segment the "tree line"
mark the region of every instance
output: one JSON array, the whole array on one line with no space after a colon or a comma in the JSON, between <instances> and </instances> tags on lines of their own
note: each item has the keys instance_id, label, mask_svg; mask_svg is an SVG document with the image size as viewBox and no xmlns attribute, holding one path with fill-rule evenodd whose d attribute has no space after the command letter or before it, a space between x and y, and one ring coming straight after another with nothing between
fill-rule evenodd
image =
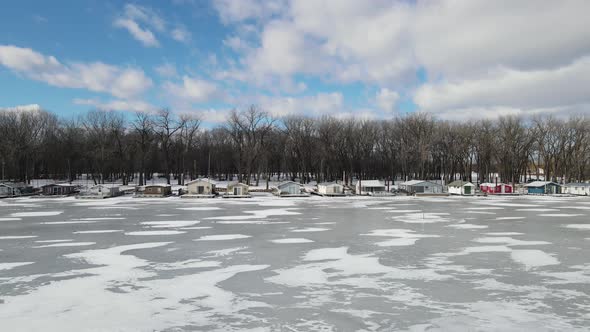
<instances>
[{"instance_id":1,"label":"tree line","mask_svg":"<svg viewBox=\"0 0 590 332\"><path fill-rule=\"evenodd\" d=\"M269 178L298 180L302 182L343 180L350 184L353 179L381 179L396 181L410 179L474 180L474 173L480 182L497 180L514 183L542 177L566 182L587 180L590 174L590 118L583 116L571 116L567 120L544 115L528 118L504 116L497 119L466 122L443 121L424 113L414 113L381 120L369 120L350 118L294 116L276 118L253 106L245 110L231 112L225 122L214 127L204 129L201 119L194 115L180 115L165 109L152 113L139 112L132 115L113 111L91 110L74 119L62 119L48 111L0 111L0 161L2 165L2 180L25 181L41 178L70 181L86 177L97 183L120 181L124 183L147 184L155 175L165 177L168 183L184 184L188 180L203 176L224 180L234 180L257 185Z\"/></svg>"}]
</instances>

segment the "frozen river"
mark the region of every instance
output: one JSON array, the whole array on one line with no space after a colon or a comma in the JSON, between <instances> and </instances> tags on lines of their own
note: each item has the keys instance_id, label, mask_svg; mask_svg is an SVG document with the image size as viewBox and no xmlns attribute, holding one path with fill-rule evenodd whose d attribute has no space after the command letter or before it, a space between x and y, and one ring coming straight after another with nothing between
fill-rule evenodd
<instances>
[{"instance_id":1,"label":"frozen river","mask_svg":"<svg viewBox=\"0 0 590 332\"><path fill-rule=\"evenodd\" d=\"M0 201L0 322L2 331L339 331L588 331L590 327L590 198L318 198L291 199L264 197L242 200L137 199L124 197L99 201L84 201L72 199L10 199Z\"/></svg>"}]
</instances>

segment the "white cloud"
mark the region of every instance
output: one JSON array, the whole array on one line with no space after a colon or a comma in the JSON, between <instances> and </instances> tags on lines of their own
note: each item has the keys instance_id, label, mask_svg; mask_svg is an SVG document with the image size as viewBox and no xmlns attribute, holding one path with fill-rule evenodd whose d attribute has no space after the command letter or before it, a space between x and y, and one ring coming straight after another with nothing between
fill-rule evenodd
<instances>
[{"instance_id":1,"label":"white cloud","mask_svg":"<svg viewBox=\"0 0 590 332\"><path fill-rule=\"evenodd\" d=\"M126 4L124 8L124 13L120 17L116 18L113 24L115 27L124 28L137 40L147 47L157 47L160 45L153 32L147 26L161 32L165 31L165 21L157 14L149 8L134 4ZM144 24L143 28L139 23Z\"/></svg>"},{"instance_id":2,"label":"white cloud","mask_svg":"<svg viewBox=\"0 0 590 332\"><path fill-rule=\"evenodd\" d=\"M499 113L573 110L573 105L590 104L590 95L582 92L587 85L586 57L590 57L590 26L586 17L590 9L590 2L585 0L557 1L522 0L517 2L505 0L495 1L476 0L470 1L442 0L395 1L385 0L364 1L350 0L307 0L289 1L287 5L268 10L258 1L239 1L219 0L216 7L223 22L234 25L237 34L245 23L257 25L258 38L239 36L226 39L225 44L235 50L240 50L241 57L235 67L225 69L216 76L243 81L269 90L280 89L284 92L293 92L295 80L301 76L319 78L332 83L360 82L385 89L371 101L382 110L391 110L397 99L393 91L404 91L411 94L417 88L416 101L422 109L440 113L458 109L494 109ZM421 88L417 72L423 68L430 80Z\"/></svg>"},{"instance_id":3,"label":"white cloud","mask_svg":"<svg viewBox=\"0 0 590 332\"><path fill-rule=\"evenodd\" d=\"M26 105L19 105L11 107L0 107L0 111L17 112L37 112L43 109L42 108L39 104L28 104Z\"/></svg>"},{"instance_id":4,"label":"white cloud","mask_svg":"<svg viewBox=\"0 0 590 332\"><path fill-rule=\"evenodd\" d=\"M220 96L220 92L218 88L214 83L204 80L187 76L183 76L182 83L175 83L168 81L163 83L163 89L171 96L180 99L181 102L198 103L205 102Z\"/></svg>"},{"instance_id":5,"label":"white cloud","mask_svg":"<svg viewBox=\"0 0 590 332\"><path fill-rule=\"evenodd\" d=\"M124 68L106 64L100 62L88 63L75 62L63 64L52 56L46 56L29 48L22 48L10 45L0 45L0 64L19 74L34 80L41 81L56 87L75 88L86 89L90 91L108 93L119 98L129 98L139 95L152 86L152 82L142 70L134 68Z\"/></svg>"},{"instance_id":6,"label":"white cloud","mask_svg":"<svg viewBox=\"0 0 590 332\"><path fill-rule=\"evenodd\" d=\"M432 72L441 73L447 76L461 76L484 73L490 68L501 66L525 70L562 66L590 52L590 25L586 16L590 9L590 2L583 0L560 1L521 0L516 2L507 0L495 1L478 0L464 1L448 1L421 1L416 9L414 33L415 47L418 61Z\"/></svg>"},{"instance_id":7,"label":"white cloud","mask_svg":"<svg viewBox=\"0 0 590 332\"><path fill-rule=\"evenodd\" d=\"M391 112L395 110L395 106L398 101L400 97L398 93L395 91L390 90L386 88L381 88L376 94L375 99L375 103L382 111L387 112Z\"/></svg>"},{"instance_id":8,"label":"white cloud","mask_svg":"<svg viewBox=\"0 0 590 332\"><path fill-rule=\"evenodd\" d=\"M588 91L590 84L590 57L585 57L565 66L552 69L534 70L525 71L512 69L500 69L480 78L449 81L425 84L416 91L414 100L421 110L432 112L438 112L452 109L489 108L500 107L518 109L528 109L551 108L569 105L582 104L590 102Z\"/></svg>"},{"instance_id":9,"label":"white cloud","mask_svg":"<svg viewBox=\"0 0 590 332\"><path fill-rule=\"evenodd\" d=\"M171 31L171 35L174 40L185 43L189 42L191 38L191 34L190 33L185 27L179 26Z\"/></svg>"},{"instance_id":10,"label":"white cloud","mask_svg":"<svg viewBox=\"0 0 590 332\"><path fill-rule=\"evenodd\" d=\"M251 48L251 47L247 41L240 37L236 36L231 36L223 40L223 44L233 50L237 52L239 52L247 50Z\"/></svg>"},{"instance_id":11,"label":"white cloud","mask_svg":"<svg viewBox=\"0 0 590 332\"><path fill-rule=\"evenodd\" d=\"M143 29L134 21L130 19L119 18L113 23L115 27L123 28L127 30L135 39L141 42L144 46L149 47L158 47L159 43L153 33L148 29Z\"/></svg>"},{"instance_id":12,"label":"white cloud","mask_svg":"<svg viewBox=\"0 0 590 332\"><path fill-rule=\"evenodd\" d=\"M166 23L156 12L149 8L135 4L126 4L124 8L124 16L130 19L144 23L150 26L156 30L161 32L165 30Z\"/></svg>"},{"instance_id":13,"label":"white cloud","mask_svg":"<svg viewBox=\"0 0 590 332\"><path fill-rule=\"evenodd\" d=\"M173 29L167 28L167 22L157 13L151 8L135 4L126 4L123 9L123 13L116 18L112 24L116 27L126 29L133 37L147 47L159 47L160 43L153 30L162 34L166 34L176 41L184 43L188 43L191 38L191 34L183 25L178 25Z\"/></svg>"},{"instance_id":14,"label":"white cloud","mask_svg":"<svg viewBox=\"0 0 590 332\"><path fill-rule=\"evenodd\" d=\"M336 114L343 112L343 95L339 92L334 92L330 93L319 93L315 95L299 97L278 97L262 96L258 98L258 103L262 109L277 117L299 114L315 115Z\"/></svg>"},{"instance_id":15,"label":"white cloud","mask_svg":"<svg viewBox=\"0 0 590 332\"><path fill-rule=\"evenodd\" d=\"M233 0L214 0L213 5L218 12L223 23L234 23L249 20L256 20L267 19L281 12L286 6L286 0L241 0L237 1Z\"/></svg>"},{"instance_id":16,"label":"white cloud","mask_svg":"<svg viewBox=\"0 0 590 332\"><path fill-rule=\"evenodd\" d=\"M80 99L76 98L72 102L77 105L84 105L91 106L98 109L105 110L115 111L150 112L155 111L157 108L150 104L143 101L137 100L113 100L105 102L97 99Z\"/></svg>"},{"instance_id":17,"label":"white cloud","mask_svg":"<svg viewBox=\"0 0 590 332\"><path fill-rule=\"evenodd\" d=\"M155 67L155 70L160 76L165 77L176 77L178 74L176 68L173 64L167 62L159 66Z\"/></svg>"}]
</instances>

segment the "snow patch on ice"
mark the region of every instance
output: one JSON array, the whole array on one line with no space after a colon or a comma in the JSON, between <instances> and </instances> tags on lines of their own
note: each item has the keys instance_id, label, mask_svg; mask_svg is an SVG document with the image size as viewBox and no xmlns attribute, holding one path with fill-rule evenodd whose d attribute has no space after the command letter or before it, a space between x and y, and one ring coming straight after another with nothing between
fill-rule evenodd
<instances>
[{"instance_id":1,"label":"snow patch on ice","mask_svg":"<svg viewBox=\"0 0 590 332\"><path fill-rule=\"evenodd\" d=\"M175 235L187 233L183 231L171 230L162 230L158 231L136 231L123 233L126 235L135 236L150 236L169 235Z\"/></svg>"},{"instance_id":2,"label":"snow patch on ice","mask_svg":"<svg viewBox=\"0 0 590 332\"><path fill-rule=\"evenodd\" d=\"M331 230L329 228L313 227L308 227L306 228L294 229L290 231L293 232L319 232Z\"/></svg>"},{"instance_id":3,"label":"snow patch on ice","mask_svg":"<svg viewBox=\"0 0 590 332\"><path fill-rule=\"evenodd\" d=\"M193 240L195 241L217 241L241 239L249 238L252 236L240 234L220 234L218 235L210 235L202 236L198 239Z\"/></svg>"},{"instance_id":4,"label":"snow patch on ice","mask_svg":"<svg viewBox=\"0 0 590 332\"><path fill-rule=\"evenodd\" d=\"M489 227L486 225L482 225L470 224L464 223L466 224L458 224L450 225L446 226L449 227L459 229L485 229Z\"/></svg>"},{"instance_id":5,"label":"snow patch on ice","mask_svg":"<svg viewBox=\"0 0 590 332\"><path fill-rule=\"evenodd\" d=\"M282 238L284 239L280 239L270 240L270 242L280 244L287 244L306 243L311 243L315 241L303 238Z\"/></svg>"},{"instance_id":6,"label":"snow patch on ice","mask_svg":"<svg viewBox=\"0 0 590 332\"><path fill-rule=\"evenodd\" d=\"M74 240L72 239L58 239L54 240L40 240L34 242L36 243L55 243L70 242Z\"/></svg>"},{"instance_id":7,"label":"snow patch on ice","mask_svg":"<svg viewBox=\"0 0 590 332\"><path fill-rule=\"evenodd\" d=\"M196 211L208 211L219 210L222 208L216 207L181 207L183 208L178 208L179 210Z\"/></svg>"},{"instance_id":8,"label":"snow patch on ice","mask_svg":"<svg viewBox=\"0 0 590 332\"><path fill-rule=\"evenodd\" d=\"M489 233L485 233L485 235L496 236L512 236L523 235L523 233L515 232L487 232Z\"/></svg>"},{"instance_id":9,"label":"snow patch on ice","mask_svg":"<svg viewBox=\"0 0 590 332\"><path fill-rule=\"evenodd\" d=\"M373 230L369 233L360 235L367 236L391 237L395 238L390 240L375 243L378 246L384 247L395 246L403 246L414 245L416 241L422 238L435 238L440 236L434 235L419 234L412 230L404 229L376 229L378 230Z\"/></svg>"},{"instance_id":10,"label":"snow patch on ice","mask_svg":"<svg viewBox=\"0 0 590 332\"><path fill-rule=\"evenodd\" d=\"M290 222L273 221L261 220L220 220L222 221L217 221L214 223L221 224L285 224Z\"/></svg>"},{"instance_id":11,"label":"snow patch on ice","mask_svg":"<svg viewBox=\"0 0 590 332\"><path fill-rule=\"evenodd\" d=\"M234 253L237 253L242 250L248 249L247 245L242 247L236 247L224 249L209 251L206 253L215 256L213 257L225 256L230 255Z\"/></svg>"},{"instance_id":12,"label":"snow patch on ice","mask_svg":"<svg viewBox=\"0 0 590 332\"><path fill-rule=\"evenodd\" d=\"M586 230L590 230L590 224L569 224L563 227L573 229Z\"/></svg>"},{"instance_id":13,"label":"snow patch on ice","mask_svg":"<svg viewBox=\"0 0 590 332\"><path fill-rule=\"evenodd\" d=\"M234 216L224 216L210 217L206 219L227 220L237 220L260 219L265 219L271 216L299 215L299 212L289 211L293 208L287 208L283 209L271 209L261 210L243 211L250 215Z\"/></svg>"},{"instance_id":14,"label":"snow patch on ice","mask_svg":"<svg viewBox=\"0 0 590 332\"><path fill-rule=\"evenodd\" d=\"M12 213L11 216L14 217L35 217L50 216L54 216L59 215L63 213L63 211L37 211L35 212L22 212Z\"/></svg>"},{"instance_id":15,"label":"snow patch on ice","mask_svg":"<svg viewBox=\"0 0 590 332\"><path fill-rule=\"evenodd\" d=\"M537 216L544 217L573 217L582 216L585 214L540 214Z\"/></svg>"},{"instance_id":16,"label":"snow patch on ice","mask_svg":"<svg viewBox=\"0 0 590 332\"><path fill-rule=\"evenodd\" d=\"M18 221L23 219L21 218L17 218L7 217L5 218L0 218L0 221Z\"/></svg>"},{"instance_id":17,"label":"snow patch on ice","mask_svg":"<svg viewBox=\"0 0 590 332\"><path fill-rule=\"evenodd\" d=\"M62 243L56 243L45 245L33 247L34 248L41 248L60 247L68 247L87 246L97 244L94 242L64 242Z\"/></svg>"},{"instance_id":18,"label":"snow patch on ice","mask_svg":"<svg viewBox=\"0 0 590 332\"><path fill-rule=\"evenodd\" d=\"M39 237L35 235L24 235L22 236L0 236L0 240L20 239L24 239L33 238Z\"/></svg>"},{"instance_id":19,"label":"snow patch on ice","mask_svg":"<svg viewBox=\"0 0 590 332\"><path fill-rule=\"evenodd\" d=\"M13 269L14 268L28 265L36 263L34 262L14 262L10 263L0 263L0 271Z\"/></svg>"},{"instance_id":20,"label":"snow patch on ice","mask_svg":"<svg viewBox=\"0 0 590 332\"><path fill-rule=\"evenodd\" d=\"M498 217L494 219L497 220L519 220L526 219L526 217L518 217L514 216L510 216L508 217Z\"/></svg>"},{"instance_id":21,"label":"snow patch on ice","mask_svg":"<svg viewBox=\"0 0 590 332\"><path fill-rule=\"evenodd\" d=\"M76 231L72 233L74 234L93 234L110 233L123 232L123 230L90 230L86 231Z\"/></svg>"},{"instance_id":22,"label":"snow patch on ice","mask_svg":"<svg viewBox=\"0 0 590 332\"><path fill-rule=\"evenodd\" d=\"M552 243L544 241L530 241L514 239L510 237L482 237L484 238L479 238L472 240L475 242L489 244L503 244L509 246L532 245L548 245Z\"/></svg>"},{"instance_id":23,"label":"snow patch on ice","mask_svg":"<svg viewBox=\"0 0 590 332\"><path fill-rule=\"evenodd\" d=\"M169 220L171 221L151 221L141 222L142 225L150 226L152 228L169 228L186 227L195 225L200 223L200 221L192 220L194 221L188 220L184 221L180 220L176 221Z\"/></svg>"},{"instance_id":24,"label":"snow patch on ice","mask_svg":"<svg viewBox=\"0 0 590 332\"><path fill-rule=\"evenodd\" d=\"M511 258L515 261L519 263L524 265L526 270L545 266L550 265L556 265L560 264L559 260L552 256L540 250L515 250L511 252Z\"/></svg>"}]
</instances>

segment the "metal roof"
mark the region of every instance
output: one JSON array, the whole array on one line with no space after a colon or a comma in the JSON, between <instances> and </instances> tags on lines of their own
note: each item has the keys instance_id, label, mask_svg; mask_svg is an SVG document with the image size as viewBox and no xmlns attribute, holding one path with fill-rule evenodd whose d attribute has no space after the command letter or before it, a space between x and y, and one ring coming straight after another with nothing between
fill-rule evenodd
<instances>
[{"instance_id":1,"label":"metal roof","mask_svg":"<svg viewBox=\"0 0 590 332\"><path fill-rule=\"evenodd\" d=\"M459 180L455 181L454 181L448 184L449 187L455 187L472 186L476 186L471 183L471 182Z\"/></svg>"},{"instance_id":2,"label":"metal roof","mask_svg":"<svg viewBox=\"0 0 590 332\"><path fill-rule=\"evenodd\" d=\"M385 187L385 185L378 180L360 180L362 188L363 187ZM358 185L358 180L357 183Z\"/></svg>"},{"instance_id":3,"label":"metal roof","mask_svg":"<svg viewBox=\"0 0 590 332\"><path fill-rule=\"evenodd\" d=\"M543 187L549 185L556 185L560 186L557 183L549 181L534 181L523 186L528 187Z\"/></svg>"}]
</instances>

